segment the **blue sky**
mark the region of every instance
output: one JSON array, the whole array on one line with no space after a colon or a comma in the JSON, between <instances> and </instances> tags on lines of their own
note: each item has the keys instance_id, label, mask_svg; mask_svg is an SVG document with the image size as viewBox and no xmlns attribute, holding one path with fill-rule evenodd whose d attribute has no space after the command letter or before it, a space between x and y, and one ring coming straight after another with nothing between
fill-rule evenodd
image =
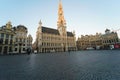
<instances>
[{"instance_id":1,"label":"blue sky","mask_svg":"<svg viewBox=\"0 0 120 80\"><path fill-rule=\"evenodd\" d=\"M67 24L67 31L71 31L75 30L76 33L76 37L87 34L94 34L97 32L104 33L105 29L108 28L112 30L115 30L120 29L120 4L120 0L62 0L63 7L65 19ZM36 34L36 33L39 21L41 20L44 26L57 29L57 23L58 13L57 15L58 9L58 4L59 0L0 0L0 26L4 25L9 21L11 21L13 26L16 26L20 24L25 25L28 29L28 34L31 34L35 40ZM119 36L120 35L120 31L118 31Z\"/></svg>"}]
</instances>

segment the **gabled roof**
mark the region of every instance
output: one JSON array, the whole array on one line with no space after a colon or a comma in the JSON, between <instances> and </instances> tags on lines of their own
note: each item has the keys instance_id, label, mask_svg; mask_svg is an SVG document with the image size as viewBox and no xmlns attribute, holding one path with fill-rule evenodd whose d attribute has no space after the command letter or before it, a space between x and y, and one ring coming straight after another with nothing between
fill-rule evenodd
<instances>
[{"instance_id":1,"label":"gabled roof","mask_svg":"<svg viewBox=\"0 0 120 80\"><path fill-rule=\"evenodd\" d=\"M45 33L51 34L60 35L58 30L46 27L43 27L42 25L42 32Z\"/></svg>"},{"instance_id":2,"label":"gabled roof","mask_svg":"<svg viewBox=\"0 0 120 80\"><path fill-rule=\"evenodd\" d=\"M67 36L72 37L74 36L72 32L67 32Z\"/></svg>"},{"instance_id":3,"label":"gabled roof","mask_svg":"<svg viewBox=\"0 0 120 80\"><path fill-rule=\"evenodd\" d=\"M45 33L51 34L60 35L59 31L56 29L45 27L42 26L42 32ZM72 37L74 36L72 32L67 32L67 36Z\"/></svg>"}]
</instances>

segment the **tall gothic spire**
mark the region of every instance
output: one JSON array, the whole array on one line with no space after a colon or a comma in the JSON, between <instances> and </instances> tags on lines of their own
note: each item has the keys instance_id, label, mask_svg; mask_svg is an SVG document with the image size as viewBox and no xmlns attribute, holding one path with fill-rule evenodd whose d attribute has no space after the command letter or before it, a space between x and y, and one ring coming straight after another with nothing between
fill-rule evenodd
<instances>
[{"instance_id":1,"label":"tall gothic spire","mask_svg":"<svg viewBox=\"0 0 120 80\"><path fill-rule=\"evenodd\" d=\"M42 23L40 19L39 25L42 26Z\"/></svg>"},{"instance_id":2,"label":"tall gothic spire","mask_svg":"<svg viewBox=\"0 0 120 80\"><path fill-rule=\"evenodd\" d=\"M63 12L64 14L62 4L61 0L59 0L58 13L58 17L57 26L60 27L65 27L66 26L66 22L64 18L64 16Z\"/></svg>"},{"instance_id":3,"label":"tall gothic spire","mask_svg":"<svg viewBox=\"0 0 120 80\"><path fill-rule=\"evenodd\" d=\"M41 31L42 25L41 19L39 22L39 25L37 29L37 33L38 35Z\"/></svg>"}]
</instances>

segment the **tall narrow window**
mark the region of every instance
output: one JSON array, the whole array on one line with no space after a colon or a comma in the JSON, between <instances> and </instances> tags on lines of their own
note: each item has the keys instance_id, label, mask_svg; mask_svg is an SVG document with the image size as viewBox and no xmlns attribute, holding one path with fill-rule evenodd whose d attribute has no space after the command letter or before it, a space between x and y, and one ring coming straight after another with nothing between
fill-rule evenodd
<instances>
[{"instance_id":1,"label":"tall narrow window","mask_svg":"<svg viewBox=\"0 0 120 80\"><path fill-rule=\"evenodd\" d=\"M3 38L0 38L0 44L3 44Z\"/></svg>"},{"instance_id":2,"label":"tall narrow window","mask_svg":"<svg viewBox=\"0 0 120 80\"><path fill-rule=\"evenodd\" d=\"M4 33L2 33L1 36L1 38L4 38Z\"/></svg>"},{"instance_id":3,"label":"tall narrow window","mask_svg":"<svg viewBox=\"0 0 120 80\"><path fill-rule=\"evenodd\" d=\"M5 42L5 44L8 44L8 39L6 39Z\"/></svg>"},{"instance_id":4,"label":"tall narrow window","mask_svg":"<svg viewBox=\"0 0 120 80\"><path fill-rule=\"evenodd\" d=\"M7 40L9 37L9 35L7 33L6 36Z\"/></svg>"},{"instance_id":5,"label":"tall narrow window","mask_svg":"<svg viewBox=\"0 0 120 80\"><path fill-rule=\"evenodd\" d=\"M10 44L12 44L13 40L12 42L12 38L10 41Z\"/></svg>"}]
</instances>

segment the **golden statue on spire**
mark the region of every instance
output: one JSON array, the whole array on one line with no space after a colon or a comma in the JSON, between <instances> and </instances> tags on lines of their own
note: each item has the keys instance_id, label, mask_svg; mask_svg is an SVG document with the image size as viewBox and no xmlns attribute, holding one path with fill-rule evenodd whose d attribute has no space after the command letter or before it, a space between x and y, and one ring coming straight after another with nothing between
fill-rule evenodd
<instances>
[{"instance_id":1,"label":"golden statue on spire","mask_svg":"<svg viewBox=\"0 0 120 80\"><path fill-rule=\"evenodd\" d=\"M12 27L11 22L9 20L7 24L6 23L6 28L9 29L13 28Z\"/></svg>"},{"instance_id":2,"label":"golden statue on spire","mask_svg":"<svg viewBox=\"0 0 120 80\"><path fill-rule=\"evenodd\" d=\"M58 19L57 24L58 27L62 26L66 26L66 22L64 18L64 16L63 12L64 14L62 4L61 0L59 0L58 15Z\"/></svg>"}]
</instances>

